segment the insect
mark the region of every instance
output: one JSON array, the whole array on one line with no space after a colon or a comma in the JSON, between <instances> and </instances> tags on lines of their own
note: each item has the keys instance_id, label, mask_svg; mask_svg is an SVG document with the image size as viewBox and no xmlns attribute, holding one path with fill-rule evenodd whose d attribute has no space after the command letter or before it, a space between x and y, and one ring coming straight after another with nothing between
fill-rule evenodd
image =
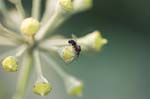
<instances>
[{"instance_id":1,"label":"insect","mask_svg":"<svg viewBox=\"0 0 150 99\"><path fill-rule=\"evenodd\" d=\"M80 45L77 45L76 41L71 39L72 40L68 40L68 43L71 44L76 52L76 55L79 56L81 51L81 49Z\"/></svg>"}]
</instances>

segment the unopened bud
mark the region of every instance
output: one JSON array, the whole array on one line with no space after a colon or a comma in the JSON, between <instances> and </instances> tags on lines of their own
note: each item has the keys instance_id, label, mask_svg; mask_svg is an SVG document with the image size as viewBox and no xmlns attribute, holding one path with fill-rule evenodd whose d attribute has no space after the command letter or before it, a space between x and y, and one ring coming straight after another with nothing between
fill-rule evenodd
<instances>
[{"instance_id":1,"label":"unopened bud","mask_svg":"<svg viewBox=\"0 0 150 99\"><path fill-rule=\"evenodd\" d=\"M34 36L38 31L40 26L39 22L35 19L31 17L32 18L28 18L24 19L21 25L21 31L24 35L29 36Z\"/></svg>"},{"instance_id":2,"label":"unopened bud","mask_svg":"<svg viewBox=\"0 0 150 99\"><path fill-rule=\"evenodd\" d=\"M66 89L69 95L74 96L82 96L83 87L83 83L75 78L73 77L68 77L65 79L65 83Z\"/></svg>"},{"instance_id":3,"label":"unopened bud","mask_svg":"<svg viewBox=\"0 0 150 99\"><path fill-rule=\"evenodd\" d=\"M15 58L11 56L6 57L2 62L2 65L3 69L9 72L16 72L18 70L18 66L17 62Z\"/></svg>"},{"instance_id":4,"label":"unopened bud","mask_svg":"<svg viewBox=\"0 0 150 99\"><path fill-rule=\"evenodd\" d=\"M96 51L100 51L103 45L107 44L107 40L104 38L102 38L101 33L98 31L94 31L94 32L85 36L78 39L78 43L82 46L80 47L84 50L88 50L91 49Z\"/></svg>"}]
</instances>

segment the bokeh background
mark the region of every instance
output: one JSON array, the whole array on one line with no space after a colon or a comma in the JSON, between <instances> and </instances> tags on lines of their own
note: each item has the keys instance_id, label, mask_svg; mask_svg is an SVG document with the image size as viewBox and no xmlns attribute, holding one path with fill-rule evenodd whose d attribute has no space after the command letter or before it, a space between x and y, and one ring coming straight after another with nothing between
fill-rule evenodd
<instances>
[{"instance_id":1,"label":"bokeh background","mask_svg":"<svg viewBox=\"0 0 150 99\"><path fill-rule=\"evenodd\" d=\"M69 36L73 33L79 36L89 33L95 30L100 30L103 36L108 39L109 42L103 49L100 53L82 53L78 60L66 66L62 67L68 72L83 80L85 85L84 92L84 96L80 98L76 97L68 96L65 91L65 89L61 80L55 72L45 64L47 66L43 66L45 76L46 76L53 86L53 91L48 96L44 97L37 96L33 94L31 89L36 78L34 72L30 81L27 93L25 99L150 99L150 42L149 38L150 28L150 0L94 0L94 7L90 10L76 15L72 17L63 24L57 31L63 33L68 36ZM0 99L10 99L15 90L16 81L18 75L14 73L15 74L3 72L0 67ZM30 9L31 5L31 0L23 0L24 4L24 7Z\"/></svg>"}]
</instances>

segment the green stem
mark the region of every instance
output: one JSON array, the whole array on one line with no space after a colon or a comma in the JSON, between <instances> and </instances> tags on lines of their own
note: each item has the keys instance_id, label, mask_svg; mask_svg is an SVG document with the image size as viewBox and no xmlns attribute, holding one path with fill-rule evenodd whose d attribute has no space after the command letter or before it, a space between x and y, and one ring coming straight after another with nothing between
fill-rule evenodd
<instances>
[{"instance_id":1,"label":"green stem","mask_svg":"<svg viewBox=\"0 0 150 99\"><path fill-rule=\"evenodd\" d=\"M24 57L23 61L23 65L20 72L17 85L16 92L13 98L14 99L23 99L23 97L24 97L27 86L28 81L30 72L31 70L32 60L33 62L32 57L32 55L33 54L29 53Z\"/></svg>"},{"instance_id":2,"label":"green stem","mask_svg":"<svg viewBox=\"0 0 150 99\"><path fill-rule=\"evenodd\" d=\"M39 20L40 14L41 0L33 0L32 7L32 17L33 17L38 20Z\"/></svg>"}]
</instances>

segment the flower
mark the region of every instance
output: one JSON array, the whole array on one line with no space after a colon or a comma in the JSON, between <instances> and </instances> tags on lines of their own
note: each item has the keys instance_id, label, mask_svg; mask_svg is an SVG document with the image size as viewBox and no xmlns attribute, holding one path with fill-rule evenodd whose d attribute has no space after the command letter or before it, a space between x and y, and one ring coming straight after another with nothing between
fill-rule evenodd
<instances>
[{"instance_id":1,"label":"flower","mask_svg":"<svg viewBox=\"0 0 150 99\"><path fill-rule=\"evenodd\" d=\"M4 70L11 72L16 72L18 70L18 66L17 61L13 56L9 56L5 58L2 62L2 66Z\"/></svg>"},{"instance_id":2,"label":"flower","mask_svg":"<svg viewBox=\"0 0 150 99\"><path fill-rule=\"evenodd\" d=\"M37 84L36 82L33 88L33 92L36 94L41 95L39 96L44 96L48 94L51 90L51 88L52 88L50 84L45 82L38 82Z\"/></svg>"},{"instance_id":3,"label":"flower","mask_svg":"<svg viewBox=\"0 0 150 99\"><path fill-rule=\"evenodd\" d=\"M35 33L39 30L39 26L40 26L38 21L35 19L31 17L29 18L27 18L22 21L21 27L21 31L23 34L27 36L31 36L35 35Z\"/></svg>"},{"instance_id":4,"label":"flower","mask_svg":"<svg viewBox=\"0 0 150 99\"><path fill-rule=\"evenodd\" d=\"M64 62L72 62L76 57L80 55L80 51L90 51L92 50L98 52L108 41L102 37L100 31L95 31L85 36L77 38L66 38L62 36L55 36L48 38L49 34L56 33L53 31L56 31L58 26L62 23L69 17L75 13L87 10L92 7L92 0L46 0L46 8L44 14L40 15L41 4L42 0L33 0L32 7L32 12L30 17L26 17L27 13L22 5L22 0L10 0L10 2L14 4L16 8L15 15L15 19L17 15L19 20L14 19L14 16L10 14L10 12L7 8L7 6L4 1L5 0L0 0L0 12L3 16L0 20L0 35L1 41L0 46L3 45L12 46L15 48L10 50L10 52L2 53L0 58L2 62L2 68L7 71L11 72L15 72L19 69L19 75L15 93L13 99L23 99L25 95L27 84L30 76L30 72L32 72L34 68L36 72L37 79L32 90L36 94L42 96L48 95L51 92L52 88L51 84L47 80L43 75L42 66L41 60L48 63L55 71L61 78L64 82L67 91L69 95L76 96L82 96L83 86L83 82L74 77L67 73L60 67L61 63L53 57L52 53L57 53L58 56L61 57ZM73 41L70 44L69 41ZM21 62L21 60L22 64L17 64ZM21 23L20 27L18 25Z\"/></svg>"},{"instance_id":5,"label":"flower","mask_svg":"<svg viewBox=\"0 0 150 99\"><path fill-rule=\"evenodd\" d=\"M102 37L100 32L99 31L95 31L91 33L86 35L87 36L82 37L78 39L78 43L80 44L83 50L87 50L92 49L90 50L100 51L103 45L104 47L105 43L106 45L108 41L106 41L108 40Z\"/></svg>"},{"instance_id":6,"label":"flower","mask_svg":"<svg viewBox=\"0 0 150 99\"><path fill-rule=\"evenodd\" d=\"M75 78L71 76L67 77L66 78L64 81L66 88L67 91L69 95L74 96L80 96L78 97L82 96L83 87L83 83L79 80L78 80Z\"/></svg>"},{"instance_id":7,"label":"flower","mask_svg":"<svg viewBox=\"0 0 150 99\"><path fill-rule=\"evenodd\" d=\"M70 62L75 58L76 54L75 49L71 46L64 46L62 49L61 47L59 53L62 59L66 62Z\"/></svg>"}]
</instances>

